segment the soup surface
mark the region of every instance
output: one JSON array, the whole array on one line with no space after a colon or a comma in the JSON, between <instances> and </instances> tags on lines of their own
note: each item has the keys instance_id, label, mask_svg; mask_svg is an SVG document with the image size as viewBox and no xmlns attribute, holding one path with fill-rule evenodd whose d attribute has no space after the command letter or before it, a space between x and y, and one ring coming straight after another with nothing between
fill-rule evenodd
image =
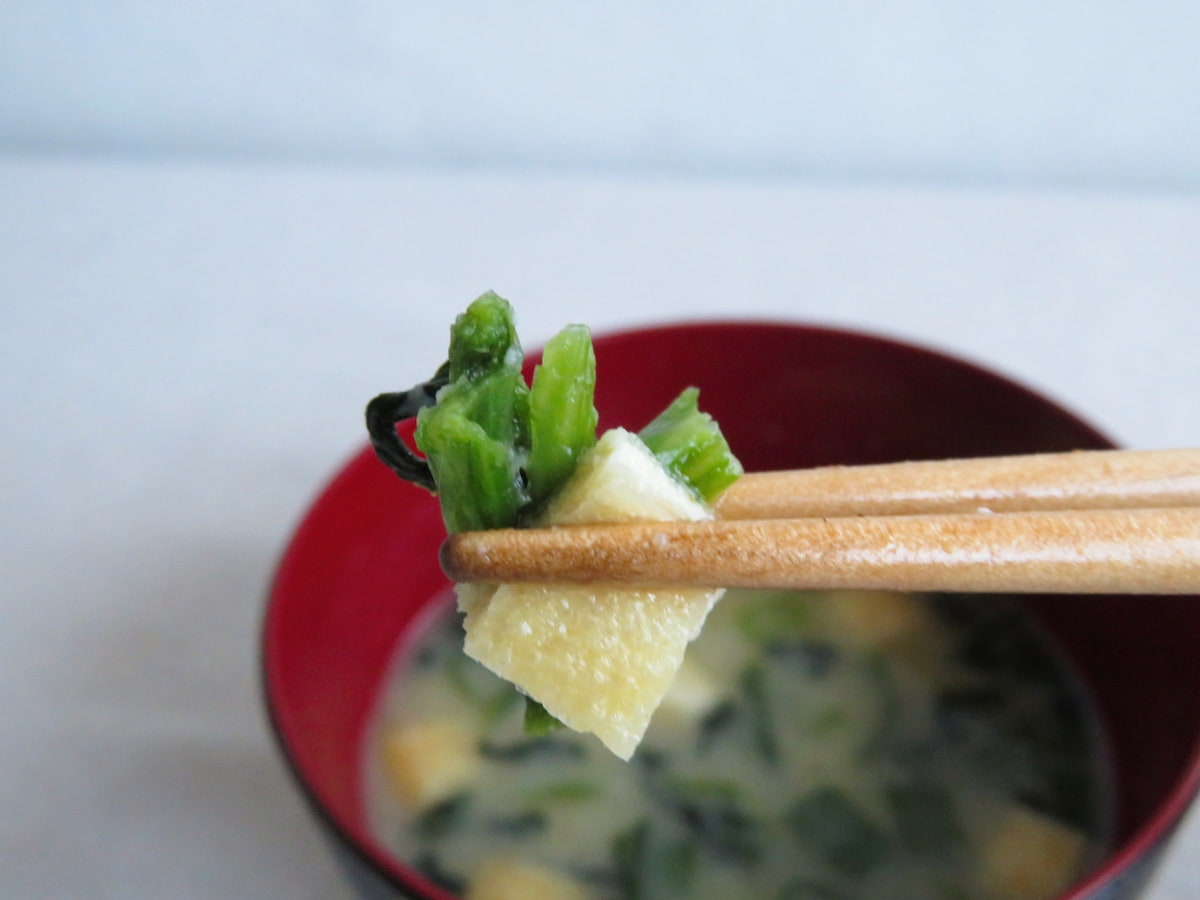
<instances>
[{"instance_id":1,"label":"soup surface","mask_svg":"<svg viewBox=\"0 0 1200 900\"><path fill-rule=\"evenodd\" d=\"M382 842L432 881L477 898L775 898L779 900L1045 900L1077 878L1102 849L1106 828L1105 755L1087 699L1052 646L1015 606L998 597L847 592L814 593L730 591L714 609L631 762L621 762L592 738L563 730L532 737L523 731L524 702L513 688L464 655L458 616L445 612L400 653L369 734L366 795L373 828Z\"/></svg>"}]
</instances>

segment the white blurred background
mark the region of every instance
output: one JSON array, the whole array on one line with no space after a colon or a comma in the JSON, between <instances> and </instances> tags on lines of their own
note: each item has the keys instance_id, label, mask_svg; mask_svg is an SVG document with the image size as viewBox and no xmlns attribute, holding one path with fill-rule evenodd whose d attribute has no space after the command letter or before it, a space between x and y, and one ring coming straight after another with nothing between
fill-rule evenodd
<instances>
[{"instance_id":1,"label":"white blurred background","mask_svg":"<svg viewBox=\"0 0 1200 900\"><path fill-rule=\"evenodd\" d=\"M1200 3L1183 0L741 0L611 0L607 3L366 0L0 0L0 383L8 387L0 443L0 682L6 685L0 756L0 898L352 900L268 735L259 687L258 628L271 573L290 532L324 480L365 441L361 407L372 394L420 381L442 360L450 315L487 287L513 300L530 347L572 320L601 329L692 317L784 317L880 332L961 354L1048 393L1130 447L1199 446L1200 334ZM1193 815L1148 900L1200 900L1200 817Z\"/></svg>"},{"instance_id":2,"label":"white blurred background","mask_svg":"<svg viewBox=\"0 0 1200 900\"><path fill-rule=\"evenodd\" d=\"M201 5L156 0L5 0L0 5L0 152L205 157L752 177L1193 190L1200 182L1200 80L1196 60L1200 5L1186 0L910 0L837 2L624 0L595 4L536 1L415 3L410 0L215 0Z\"/></svg>"}]
</instances>

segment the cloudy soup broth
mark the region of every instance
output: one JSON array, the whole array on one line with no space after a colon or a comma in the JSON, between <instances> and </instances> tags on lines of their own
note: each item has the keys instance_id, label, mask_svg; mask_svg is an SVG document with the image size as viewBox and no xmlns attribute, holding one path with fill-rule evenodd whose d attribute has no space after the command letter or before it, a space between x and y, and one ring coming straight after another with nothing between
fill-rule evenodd
<instances>
[{"instance_id":1,"label":"cloudy soup broth","mask_svg":"<svg viewBox=\"0 0 1200 900\"><path fill-rule=\"evenodd\" d=\"M1106 755L1091 704L1056 648L1014 604L996 596L924 595L872 592L775 592L732 590L717 604L632 760L623 763L592 737L561 730L534 737L523 730L525 700L510 686L464 655L459 618L448 601L400 651L368 734L366 797L373 830L395 855L450 891L481 898L766 898L776 900L1047 900L1095 863L1105 844L1109 811Z\"/></svg>"}]
</instances>

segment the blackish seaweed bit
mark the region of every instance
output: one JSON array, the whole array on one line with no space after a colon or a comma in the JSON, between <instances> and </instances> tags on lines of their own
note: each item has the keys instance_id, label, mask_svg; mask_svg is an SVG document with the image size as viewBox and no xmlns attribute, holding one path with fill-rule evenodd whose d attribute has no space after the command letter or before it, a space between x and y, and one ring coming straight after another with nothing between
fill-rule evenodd
<instances>
[{"instance_id":1,"label":"blackish seaweed bit","mask_svg":"<svg viewBox=\"0 0 1200 900\"><path fill-rule=\"evenodd\" d=\"M371 444L378 458L401 478L432 491L437 490L429 463L412 451L398 436L397 425L416 416L421 409L434 405L438 392L449 383L449 361L440 366L433 378L406 391L380 394L368 403L365 413L366 424Z\"/></svg>"}]
</instances>

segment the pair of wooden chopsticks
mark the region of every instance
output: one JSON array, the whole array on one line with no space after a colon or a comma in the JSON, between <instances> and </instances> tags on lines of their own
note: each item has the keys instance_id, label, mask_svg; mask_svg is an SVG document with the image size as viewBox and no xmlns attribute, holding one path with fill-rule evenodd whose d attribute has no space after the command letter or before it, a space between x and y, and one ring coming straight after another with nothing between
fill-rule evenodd
<instances>
[{"instance_id":1,"label":"pair of wooden chopsticks","mask_svg":"<svg viewBox=\"0 0 1200 900\"><path fill-rule=\"evenodd\" d=\"M499 530L453 535L442 546L441 566L455 581L617 583L646 586L837 588L994 592L1131 593L1182 594L1200 592L1200 449L1147 451L1110 450L862 466L840 466L745 475L716 501L714 520Z\"/></svg>"}]
</instances>

